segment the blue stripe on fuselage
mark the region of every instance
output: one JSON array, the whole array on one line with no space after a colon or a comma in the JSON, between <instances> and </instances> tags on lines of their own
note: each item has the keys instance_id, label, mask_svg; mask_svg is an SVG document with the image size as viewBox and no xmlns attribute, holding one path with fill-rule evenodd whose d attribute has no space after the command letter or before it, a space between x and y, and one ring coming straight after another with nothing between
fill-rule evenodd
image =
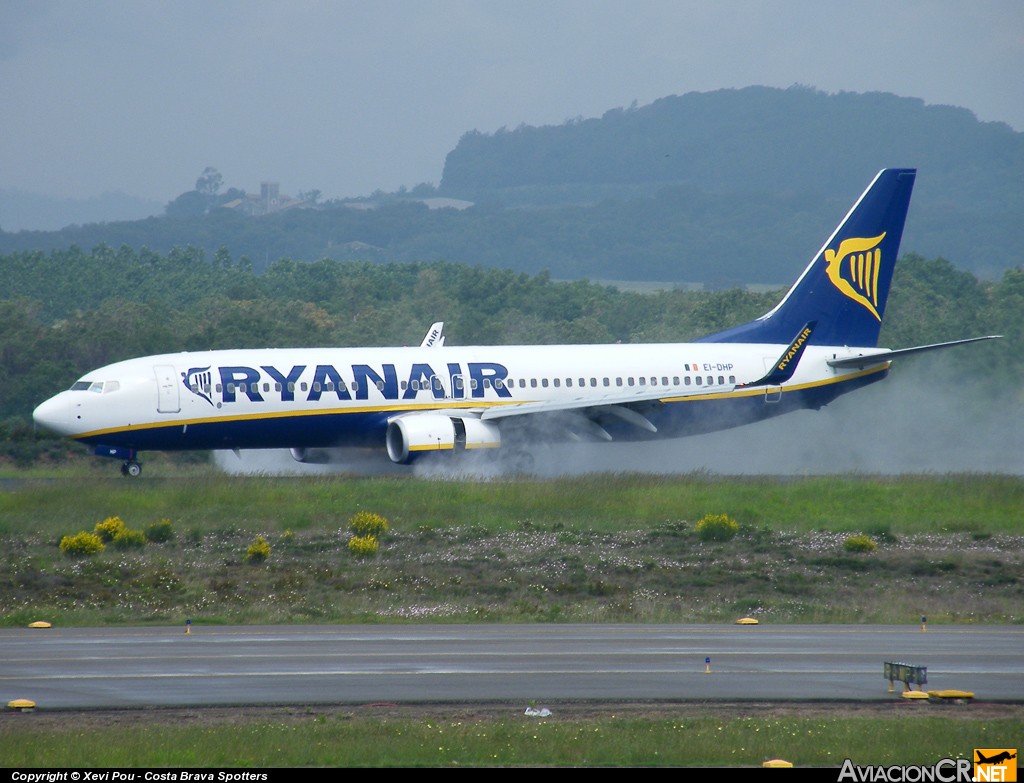
<instances>
[{"instance_id":1,"label":"blue stripe on fuselage","mask_svg":"<svg viewBox=\"0 0 1024 783\"><path fill-rule=\"evenodd\" d=\"M221 419L180 421L88 433L77 439L85 443L127 447L139 450L190 450L246 448L339 447L383 446L388 418L400 413L415 412L406 407L397 409L389 407L352 411L334 409L321 412L306 409L295 413L243 414ZM888 373L887 367L848 376L841 380L792 388L784 388L777 402L767 402L764 390L650 401L641 411L658 429L658 433L650 433L612 416L599 418L600 423L616 440L631 441L700 434L754 422L797 410L824 406L840 395L883 379Z\"/></svg>"}]
</instances>

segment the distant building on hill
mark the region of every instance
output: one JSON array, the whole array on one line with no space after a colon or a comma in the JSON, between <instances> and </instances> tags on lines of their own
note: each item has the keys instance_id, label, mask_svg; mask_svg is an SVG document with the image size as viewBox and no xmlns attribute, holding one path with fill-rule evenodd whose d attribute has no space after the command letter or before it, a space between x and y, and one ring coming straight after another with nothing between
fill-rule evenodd
<instances>
[{"instance_id":1,"label":"distant building on hill","mask_svg":"<svg viewBox=\"0 0 1024 783\"><path fill-rule=\"evenodd\" d=\"M279 182L262 182L259 194L246 193L242 196L222 204L221 208L234 210L250 216L261 216L292 209L301 208L309 208L314 206L312 202L280 194Z\"/></svg>"}]
</instances>

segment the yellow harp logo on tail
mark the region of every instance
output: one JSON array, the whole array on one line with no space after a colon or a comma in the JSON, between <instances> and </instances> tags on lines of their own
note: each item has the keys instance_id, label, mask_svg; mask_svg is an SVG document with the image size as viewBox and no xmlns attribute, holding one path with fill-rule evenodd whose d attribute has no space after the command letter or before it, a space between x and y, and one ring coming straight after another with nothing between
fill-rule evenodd
<instances>
[{"instance_id":1,"label":"yellow harp logo on tail","mask_svg":"<svg viewBox=\"0 0 1024 783\"><path fill-rule=\"evenodd\" d=\"M881 322L881 317L878 312L878 280L881 263L881 251L878 246L885 237L885 233L873 238L850 238L842 241L837 250L826 249L824 255L827 265L827 273L830 280L842 294L864 306Z\"/></svg>"}]
</instances>

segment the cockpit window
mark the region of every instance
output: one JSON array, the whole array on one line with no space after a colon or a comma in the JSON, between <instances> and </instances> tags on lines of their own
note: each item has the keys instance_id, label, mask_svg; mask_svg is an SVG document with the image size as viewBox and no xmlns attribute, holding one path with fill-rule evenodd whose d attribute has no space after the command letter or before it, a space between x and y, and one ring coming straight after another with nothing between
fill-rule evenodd
<instances>
[{"instance_id":1,"label":"cockpit window","mask_svg":"<svg viewBox=\"0 0 1024 783\"><path fill-rule=\"evenodd\" d=\"M70 390L73 391L89 391L95 393L108 393L118 391L120 386L119 381L107 381L105 382L80 380L74 383Z\"/></svg>"}]
</instances>

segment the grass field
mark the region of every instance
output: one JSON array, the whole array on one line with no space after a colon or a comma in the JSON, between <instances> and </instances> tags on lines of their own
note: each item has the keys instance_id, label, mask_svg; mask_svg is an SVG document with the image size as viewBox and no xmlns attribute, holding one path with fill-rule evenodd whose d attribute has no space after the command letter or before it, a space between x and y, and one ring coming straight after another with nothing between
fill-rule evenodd
<instances>
[{"instance_id":1,"label":"grass field","mask_svg":"<svg viewBox=\"0 0 1024 783\"><path fill-rule=\"evenodd\" d=\"M154 480L79 477L19 480L0 493L0 542L8 556L0 565L0 622L14 626L43 617L67 625L137 624L150 622L249 623L407 621L716 622L750 614L779 622L909 622L924 614L940 622L1024 622L1023 479L999 476L850 477L726 479L700 475L675 478L611 475L543 481L468 481L379 478L287 478L184 475ZM162 519L170 520L171 540L120 549L112 545L93 557L67 557L59 548L60 541L113 515L140 532ZM348 548L350 518L359 510L382 514L391 526L375 557L356 558ZM702 540L694 524L706 514L725 514L737 521L740 533L728 541ZM265 562L249 562L245 554L258 535L271 547ZM847 537L865 533L877 549L851 552Z\"/></svg>"},{"instance_id":2,"label":"grass field","mask_svg":"<svg viewBox=\"0 0 1024 783\"><path fill-rule=\"evenodd\" d=\"M784 759L798 766L839 767L847 757L859 765L934 764L942 758L972 758L974 747L1014 747L1024 728L1024 709L1014 705L845 704L779 705L701 705L681 704L557 705L549 719L525 717L521 705L456 706L442 705L182 710L10 715L0 722L0 763L7 767L219 767L240 768L429 766L440 767L573 766L577 767L688 766L755 767L770 759Z\"/></svg>"},{"instance_id":3,"label":"grass field","mask_svg":"<svg viewBox=\"0 0 1024 783\"><path fill-rule=\"evenodd\" d=\"M933 622L1024 622L1024 479L987 475L725 479L702 474L671 478L616 474L547 481L228 477L183 468L169 477L131 481L80 469L61 476L15 476L0 483L0 623L16 627L41 618L63 625L198 623L470 622L728 622L743 614L778 622L916 623L923 613ZM1016 746L1024 728L1020 705L684 705L557 705L552 719L526 719L520 706L422 706L8 714L0 722L0 766L104 767L495 766L758 766L767 758L785 758L800 766L839 766L846 757L860 764L923 764L971 755L973 747ZM73 558L60 552L60 540L113 516L141 532L162 519L170 520L170 539ZM390 523L375 557L354 557L348 547L349 521L358 510L382 514ZM726 514L738 523L737 535L722 542L702 539L696 523L706 514ZM270 545L270 555L259 563L245 557L257 535ZM864 533L877 548L856 552L846 539Z\"/></svg>"}]
</instances>

